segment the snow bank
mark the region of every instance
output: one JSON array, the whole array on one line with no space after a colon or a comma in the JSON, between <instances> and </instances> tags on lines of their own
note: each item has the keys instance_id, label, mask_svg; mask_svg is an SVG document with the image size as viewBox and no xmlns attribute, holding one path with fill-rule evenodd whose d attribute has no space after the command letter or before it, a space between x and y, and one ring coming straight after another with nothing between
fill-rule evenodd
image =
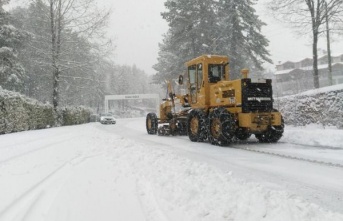
<instances>
[{"instance_id":1,"label":"snow bank","mask_svg":"<svg viewBox=\"0 0 343 221\"><path fill-rule=\"evenodd\" d=\"M37 101L26 97L18 93L0 89L0 134L7 133L44 128L50 125L54 125L54 115L52 106L47 105L40 103Z\"/></svg>"},{"instance_id":2,"label":"snow bank","mask_svg":"<svg viewBox=\"0 0 343 221\"><path fill-rule=\"evenodd\" d=\"M10 91L4 90L0 87L0 134L23 131L28 130L41 129L61 124L62 125L70 125L84 123L89 122L89 117L91 112L89 109L82 107L68 107L60 108L57 114L61 116L62 122L57 122L57 117L55 113L52 105L48 104L44 104L36 100L27 97L19 93L14 92Z\"/></svg>"},{"instance_id":3,"label":"snow bank","mask_svg":"<svg viewBox=\"0 0 343 221\"><path fill-rule=\"evenodd\" d=\"M310 124L320 124L326 126L335 126L339 128L343 128L343 84L322 88L309 91L295 95L281 98L277 99L274 105L274 107L280 110L283 115L286 124L298 126L302 126Z\"/></svg>"},{"instance_id":4,"label":"snow bank","mask_svg":"<svg viewBox=\"0 0 343 221\"><path fill-rule=\"evenodd\" d=\"M290 125L286 125L286 128L284 133L282 139L290 143L304 145L311 145L315 146L328 147L334 149L343 149L343 131L333 127L325 127L320 125L310 124L310 125L295 127Z\"/></svg>"},{"instance_id":5,"label":"snow bank","mask_svg":"<svg viewBox=\"0 0 343 221\"><path fill-rule=\"evenodd\" d=\"M61 113L62 117L62 125L70 125L81 124L90 122L90 118L91 110L85 107L62 107L64 108L60 108L59 112Z\"/></svg>"}]
</instances>

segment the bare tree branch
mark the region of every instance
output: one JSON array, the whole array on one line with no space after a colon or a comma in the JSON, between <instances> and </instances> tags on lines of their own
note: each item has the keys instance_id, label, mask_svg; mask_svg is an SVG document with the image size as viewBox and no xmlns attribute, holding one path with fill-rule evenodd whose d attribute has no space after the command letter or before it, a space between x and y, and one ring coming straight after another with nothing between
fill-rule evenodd
<instances>
[{"instance_id":1,"label":"bare tree branch","mask_svg":"<svg viewBox=\"0 0 343 221\"><path fill-rule=\"evenodd\" d=\"M343 16L343 1L341 0L275 0L268 3L270 4L269 8L274 16L276 18L282 21L287 22L296 29L302 31L299 33L306 34L311 33L312 37L313 66L314 85L315 89L319 87L318 55L318 48L317 50L318 39L323 33L327 31L325 25L328 18L330 23L331 22L335 23L341 21ZM305 32L302 30L309 30Z\"/></svg>"}]
</instances>

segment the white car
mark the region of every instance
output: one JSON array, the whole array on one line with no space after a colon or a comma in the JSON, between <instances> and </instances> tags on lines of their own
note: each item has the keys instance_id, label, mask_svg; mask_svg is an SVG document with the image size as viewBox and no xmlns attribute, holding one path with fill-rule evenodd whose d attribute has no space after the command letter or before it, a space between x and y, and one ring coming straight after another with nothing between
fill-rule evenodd
<instances>
[{"instance_id":1,"label":"white car","mask_svg":"<svg viewBox=\"0 0 343 221\"><path fill-rule=\"evenodd\" d=\"M114 116L110 114L106 113L107 114L101 114L100 117L100 123L103 124L116 124L116 120Z\"/></svg>"}]
</instances>

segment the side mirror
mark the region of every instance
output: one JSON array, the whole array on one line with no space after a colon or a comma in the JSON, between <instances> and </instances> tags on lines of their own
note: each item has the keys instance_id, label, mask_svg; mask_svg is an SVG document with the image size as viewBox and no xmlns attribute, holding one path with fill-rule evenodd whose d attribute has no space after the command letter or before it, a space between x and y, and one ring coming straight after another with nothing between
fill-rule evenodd
<instances>
[{"instance_id":1,"label":"side mirror","mask_svg":"<svg viewBox=\"0 0 343 221\"><path fill-rule=\"evenodd\" d=\"M179 80L178 81L179 85L183 85L183 76L181 75L179 75Z\"/></svg>"}]
</instances>

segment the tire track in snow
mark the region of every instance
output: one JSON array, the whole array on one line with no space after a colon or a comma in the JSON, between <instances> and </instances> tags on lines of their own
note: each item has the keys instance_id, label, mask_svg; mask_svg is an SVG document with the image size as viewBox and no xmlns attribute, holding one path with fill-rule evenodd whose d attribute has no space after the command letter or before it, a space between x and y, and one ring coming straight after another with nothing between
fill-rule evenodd
<instances>
[{"instance_id":1,"label":"tire track in snow","mask_svg":"<svg viewBox=\"0 0 343 221\"><path fill-rule=\"evenodd\" d=\"M44 185L53 179L57 174L65 169L69 166L74 167L78 166L84 162L88 159L101 155L103 153L97 153L97 154L86 156L77 156L71 159L66 161L37 182L24 192L21 194L3 209L0 213L0 219L5 221L10 220L28 220L24 218L30 215L31 211L35 209L35 205L43 198L44 189ZM64 174L63 173L61 178L64 179L69 176L68 172ZM20 212L18 214L18 208L20 208ZM61 185L61 183L57 183L56 185Z\"/></svg>"},{"instance_id":2,"label":"tire track in snow","mask_svg":"<svg viewBox=\"0 0 343 221\"><path fill-rule=\"evenodd\" d=\"M312 159L302 157L294 156L283 154L278 153L270 151L266 151L258 149L254 149L247 147L229 147L231 148L243 150L263 154L275 156L287 159L297 160L300 161L312 163L321 165L330 166L334 167L343 168L343 165L338 163L328 162Z\"/></svg>"},{"instance_id":3,"label":"tire track in snow","mask_svg":"<svg viewBox=\"0 0 343 221\"><path fill-rule=\"evenodd\" d=\"M29 154L34 153L41 150L55 146L58 144L64 143L79 138L77 137L69 137L71 138L67 139L57 142L50 142L52 143L45 144L41 147L36 148L32 150L24 152L21 152L21 153L0 161L0 165L6 163L10 161L18 158L23 157Z\"/></svg>"},{"instance_id":4,"label":"tire track in snow","mask_svg":"<svg viewBox=\"0 0 343 221\"><path fill-rule=\"evenodd\" d=\"M343 168L343 164L332 162L319 160L313 159L311 159L311 156L307 156L303 157L298 155L293 156L291 155L283 154L271 151L267 151L258 149L253 149L249 147L242 147L243 144L246 144L246 141L242 141L236 140L235 141L230 144L232 145L227 146L227 148L238 149L244 150L257 153L273 156L275 156L287 159L295 160L317 164L321 165L334 167ZM277 144L289 144L306 147L309 147L317 149L341 150L342 148L337 147L321 146L306 145L302 144L279 141ZM158 139L150 139L152 135L147 135L147 137L143 138L145 140L151 143L157 144L161 144L162 142L164 146L166 144L164 143ZM253 148L257 147L262 143L260 143L256 140L257 141L247 140L248 144L251 144L255 146ZM183 140L183 136L176 136L172 139ZM125 125L127 128L134 129L134 127L130 127L130 123L129 125ZM207 142L203 142L206 143L211 147L212 145ZM171 141L168 138L167 142ZM168 135L167 137L163 137L165 138L169 137ZM188 139L187 140L190 142Z\"/></svg>"},{"instance_id":5,"label":"tire track in snow","mask_svg":"<svg viewBox=\"0 0 343 221\"><path fill-rule=\"evenodd\" d=\"M60 166L58 167L42 179L38 182L32 186L30 188L20 195L3 209L4 210L0 211L0 217L4 217L7 218L6 215L12 215L10 214L12 210L15 206L23 202L25 198L29 197L32 193L45 183L59 171L63 169L70 161L67 161ZM28 212L27 210L26 213Z\"/></svg>"},{"instance_id":6,"label":"tire track in snow","mask_svg":"<svg viewBox=\"0 0 343 221\"><path fill-rule=\"evenodd\" d=\"M343 149L341 147L329 146L319 145L321 146L315 146L308 144L301 144L293 142L284 142L280 141L282 142L279 141L278 143L287 144L298 145L296 146L310 147L320 149L324 149L322 148L333 150L339 150Z\"/></svg>"},{"instance_id":7,"label":"tire track in snow","mask_svg":"<svg viewBox=\"0 0 343 221\"><path fill-rule=\"evenodd\" d=\"M5 149L16 147L18 146L31 144L37 142L41 142L42 137L38 137L32 138L33 137L26 138L23 134L24 139L17 140L10 144L5 146L1 146L0 150ZM58 140L66 136L67 135L62 133L58 133L56 134L52 134L51 138L50 136L43 137L45 138L43 139L49 138L49 140L53 140L51 139ZM36 130L37 131L31 130L33 131L25 131L27 132L31 132L34 137L35 135L35 133L33 133L38 131ZM16 134L14 133L10 134L8 134L9 136L14 135ZM41 129L44 130L49 130L47 129ZM19 133L21 132L16 132ZM51 134L46 134L49 135ZM17 141L19 142L16 142Z\"/></svg>"},{"instance_id":8,"label":"tire track in snow","mask_svg":"<svg viewBox=\"0 0 343 221\"><path fill-rule=\"evenodd\" d=\"M303 157L299 156L293 156L274 152L270 151L266 151L258 149L254 149L247 147L243 147L240 145L247 144L241 141L236 141L232 143L231 144L231 145L225 147L229 148L242 150L268 155L280 157L286 159L296 160L306 162L322 165L335 167L342 168L343 168L343 164L331 162L317 160ZM320 146L306 145L296 144L292 144L295 145L309 147L315 148L318 149L325 149L340 150L341 148L332 147ZM162 144L160 140L146 139L144 139L150 143L158 144ZM258 144L262 144L257 141L250 141L247 143L255 145L253 146L258 148ZM174 139L183 140L183 135L181 138L177 136L176 136L172 138ZM284 144L291 144L293 143L283 142L279 142L277 143ZM209 147L213 146L211 144L206 142L201 142L203 143L207 143ZM146 137L150 139L151 136ZM184 148L183 151L185 151Z\"/></svg>"}]
</instances>

